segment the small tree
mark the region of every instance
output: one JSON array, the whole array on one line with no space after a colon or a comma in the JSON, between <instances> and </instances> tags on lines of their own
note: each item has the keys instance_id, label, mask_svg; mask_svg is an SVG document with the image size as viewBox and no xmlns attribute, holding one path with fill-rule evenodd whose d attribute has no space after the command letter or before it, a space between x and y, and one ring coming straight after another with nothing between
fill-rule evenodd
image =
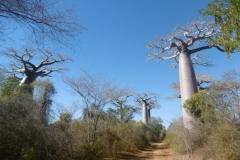
<instances>
[{"instance_id":1,"label":"small tree","mask_svg":"<svg viewBox=\"0 0 240 160\"><path fill-rule=\"evenodd\" d=\"M98 127L99 119L103 112L103 108L108 104L110 104L113 100L125 95L126 95L126 93L124 89L118 89L114 84L112 80L110 81L105 81L105 80L101 74L97 75L92 75L86 72L87 71L82 71L82 75L75 77L70 78L70 77L64 79L64 82L69 85L69 86L80 98L82 103L80 104L84 107L83 114L84 120L86 121L87 125L87 140L90 144L94 143L96 139L96 135L99 128Z\"/></svg>"}]
</instances>

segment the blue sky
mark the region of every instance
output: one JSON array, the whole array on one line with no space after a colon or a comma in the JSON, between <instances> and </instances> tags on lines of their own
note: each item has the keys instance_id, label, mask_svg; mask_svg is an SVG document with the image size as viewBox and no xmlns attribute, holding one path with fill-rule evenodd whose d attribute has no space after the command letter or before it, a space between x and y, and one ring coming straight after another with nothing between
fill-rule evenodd
<instances>
[{"instance_id":1,"label":"blue sky","mask_svg":"<svg viewBox=\"0 0 240 160\"><path fill-rule=\"evenodd\" d=\"M170 86L174 82L179 82L178 69L171 69L171 61L164 61L160 62L146 61L146 55L151 51L146 47L146 43L155 39L157 35L167 36L176 25L183 26L200 16L199 10L206 7L210 0L118 0L75 0L73 4L76 11L76 15L82 24L87 29L77 38L80 42L74 49L73 62L67 64L69 70L63 73L68 76L77 75L82 68L86 69L93 73L104 72L108 79L116 79L116 83L120 86L130 86L135 92L140 93L150 91L159 94L161 97L160 101L161 109L153 109L151 113L153 116L162 118L166 127L171 121L181 116L181 103L180 99L170 101L165 98L170 96L174 93ZM197 67L196 72L208 74L218 77L224 72L231 69L235 69L240 67L240 57L239 53L233 54L232 59L228 59L225 53L221 53L214 49L202 52L209 56L212 61L216 66L211 68ZM66 109L71 106L72 101L76 99L72 94L68 92L69 88L65 84L61 82L60 78L50 78L55 83L58 93L56 96L56 102L64 105ZM135 119L140 120L142 116L136 116ZM56 76L61 78L61 75Z\"/></svg>"},{"instance_id":2,"label":"blue sky","mask_svg":"<svg viewBox=\"0 0 240 160\"><path fill-rule=\"evenodd\" d=\"M151 51L146 47L146 43L155 39L157 35L167 36L176 25L184 26L200 15L199 10L205 8L210 1L206 0L197 1L195 0L109 0L79 0L74 4L77 11L77 15L81 22L87 29L79 36L80 44L75 48L77 53L74 56L74 62L69 67L68 75L74 75L78 73L80 68L84 68L94 73L104 72L108 78L116 78L116 83L121 86L128 86L134 89L135 92L140 93L149 91L157 93L161 96L160 102L161 108L152 110L152 116L163 118L164 126L168 126L171 121L181 116L181 103L180 99L170 101L165 98L170 96L174 93L170 86L174 82L179 82L178 68L174 70L171 67L171 61L164 61L160 62L146 61L146 54ZM212 61L216 66L211 68L197 67L196 72L208 74L218 77L224 72L231 69L235 69L240 67L239 61L240 57L239 53L234 54L232 59L228 59L225 53L221 53L214 49L202 52L209 56ZM59 90L57 98L59 102L66 104L66 100L72 99L66 89L68 88L65 86ZM135 117L139 121L142 117L139 115Z\"/></svg>"}]
</instances>

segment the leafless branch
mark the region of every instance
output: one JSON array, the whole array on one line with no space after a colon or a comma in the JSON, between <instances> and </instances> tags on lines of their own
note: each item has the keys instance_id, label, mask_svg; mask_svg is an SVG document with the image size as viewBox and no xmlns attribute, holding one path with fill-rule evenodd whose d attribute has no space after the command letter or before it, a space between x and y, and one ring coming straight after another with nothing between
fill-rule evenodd
<instances>
[{"instance_id":1,"label":"leafless branch","mask_svg":"<svg viewBox=\"0 0 240 160\"><path fill-rule=\"evenodd\" d=\"M83 29L83 28L72 14L70 9L66 9L66 7L61 6L58 0L37 0L33 1L21 0L22 1L16 0L5 0L0 2L0 18L2 22L8 21L12 22L17 23L19 27L27 28L29 33L33 34L33 39L39 44L44 42L48 38L57 42L66 43L69 37L73 38L77 36ZM2 30L7 28L2 26Z\"/></svg>"},{"instance_id":2,"label":"leafless branch","mask_svg":"<svg viewBox=\"0 0 240 160\"><path fill-rule=\"evenodd\" d=\"M141 94L136 95L135 99L135 103L136 102L141 105L143 103L151 110L152 108L156 108L160 107L160 103L159 105L158 101L160 97L158 94L150 92L146 92Z\"/></svg>"},{"instance_id":3,"label":"leafless branch","mask_svg":"<svg viewBox=\"0 0 240 160\"><path fill-rule=\"evenodd\" d=\"M208 67L212 67L215 65L210 61L209 61L207 56L199 53L196 53L196 55L195 53L191 59L192 60L192 64L200 66Z\"/></svg>"},{"instance_id":4,"label":"leafless branch","mask_svg":"<svg viewBox=\"0 0 240 160\"><path fill-rule=\"evenodd\" d=\"M225 51L218 46L216 46L209 44L208 46L208 41L216 36L221 33L220 28L217 27L213 21L208 21L202 20L198 18L197 20L192 22L185 27L176 27L176 29L169 36L165 37L159 37L155 40L157 41L147 43L147 47L154 50L147 55L147 60L151 60L153 59L158 61L165 60L174 59L175 63L173 66L176 67L178 63L178 59L179 55L183 52L187 52L190 55L206 49L212 48L214 47L220 50L221 51ZM196 64L205 66L209 66L208 62L203 64L201 60L196 61L196 58L200 58L199 54L193 58Z\"/></svg>"}]
</instances>

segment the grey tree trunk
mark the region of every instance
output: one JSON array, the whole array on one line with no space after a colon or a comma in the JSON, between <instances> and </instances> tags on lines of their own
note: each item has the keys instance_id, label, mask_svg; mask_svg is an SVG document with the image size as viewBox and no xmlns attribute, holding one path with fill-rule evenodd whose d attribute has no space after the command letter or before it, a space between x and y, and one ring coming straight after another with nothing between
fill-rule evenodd
<instances>
[{"instance_id":1,"label":"grey tree trunk","mask_svg":"<svg viewBox=\"0 0 240 160\"><path fill-rule=\"evenodd\" d=\"M29 85L34 82L37 78L39 75L40 77L40 73L36 73L36 71L32 71L27 69L25 69L25 73L24 71L25 75L24 78L21 80L20 85L21 86L24 84Z\"/></svg>"},{"instance_id":2,"label":"grey tree trunk","mask_svg":"<svg viewBox=\"0 0 240 160\"><path fill-rule=\"evenodd\" d=\"M180 82L180 86L182 105L183 119L184 127L189 131L191 131L193 127L192 126L190 122L193 120L192 116L187 112L183 106L186 100L187 100L192 97L193 94L197 93L197 91L198 91L196 78L192 63L190 58L190 54L187 52L182 52L179 57L179 70Z\"/></svg>"},{"instance_id":3,"label":"grey tree trunk","mask_svg":"<svg viewBox=\"0 0 240 160\"><path fill-rule=\"evenodd\" d=\"M147 109L148 113L148 120L151 121L151 109L149 108Z\"/></svg>"},{"instance_id":4,"label":"grey tree trunk","mask_svg":"<svg viewBox=\"0 0 240 160\"><path fill-rule=\"evenodd\" d=\"M31 85L29 84L33 83L34 80L37 80L35 79L33 80L31 79L27 76L25 76L21 81L19 85L19 86L23 86L24 84L28 86L28 91L32 96L33 94L33 89Z\"/></svg>"},{"instance_id":5,"label":"grey tree trunk","mask_svg":"<svg viewBox=\"0 0 240 160\"><path fill-rule=\"evenodd\" d=\"M143 122L147 127L148 125L148 111L147 107L145 103L142 103L142 110L143 108L142 112Z\"/></svg>"}]
</instances>

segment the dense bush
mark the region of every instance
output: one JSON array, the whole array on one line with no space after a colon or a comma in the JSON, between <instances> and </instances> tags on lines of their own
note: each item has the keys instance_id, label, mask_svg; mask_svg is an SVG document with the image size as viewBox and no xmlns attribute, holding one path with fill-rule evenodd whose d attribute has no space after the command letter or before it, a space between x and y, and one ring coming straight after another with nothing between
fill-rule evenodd
<instances>
[{"instance_id":1,"label":"dense bush","mask_svg":"<svg viewBox=\"0 0 240 160\"><path fill-rule=\"evenodd\" d=\"M201 91L194 95L191 99L187 100L184 106L186 109L195 119L194 123L192 122L193 127L194 125L194 134L199 135L192 137L185 137L180 135L185 134L183 127L179 125L178 126L179 122L174 121L167 131L167 138L172 148L179 152L187 151L185 146L190 144L191 150L197 152L200 150L213 159L220 160L240 160L240 125L239 103L240 97L240 73L234 70L228 72L223 75L222 79L216 82L207 90ZM198 137L197 139L194 137Z\"/></svg>"},{"instance_id":2,"label":"dense bush","mask_svg":"<svg viewBox=\"0 0 240 160\"><path fill-rule=\"evenodd\" d=\"M210 143L212 152L213 152L213 157L218 160L239 160L240 158L240 133L239 128L238 128L234 125L226 121L222 123L212 126L212 132L209 138Z\"/></svg>"},{"instance_id":3,"label":"dense bush","mask_svg":"<svg viewBox=\"0 0 240 160\"><path fill-rule=\"evenodd\" d=\"M178 120L174 120L170 125L167 131L166 138L166 139L170 145L171 148L175 151L180 153L184 153L188 152L188 145L186 141L186 134L185 134L183 125L182 118Z\"/></svg>"},{"instance_id":4,"label":"dense bush","mask_svg":"<svg viewBox=\"0 0 240 160\"><path fill-rule=\"evenodd\" d=\"M74 120L71 113L65 112L61 113L58 120L54 122L49 121L53 100L52 98L56 92L53 84L49 81L36 82L31 85L24 85L19 88L17 77L9 77L1 82L0 87L1 91L0 100L0 159L6 160L11 159L38 160L63 160L67 159L72 160L100 160L107 157L116 158L119 153L123 151L135 152L149 144L150 141L159 141L165 134L161 119L153 117L148 127L141 122L132 121L132 110L126 121L120 121L118 115L103 110L103 105L99 108L98 104L92 103L88 107L80 118ZM103 98L106 94L102 92Z\"/></svg>"}]
</instances>

